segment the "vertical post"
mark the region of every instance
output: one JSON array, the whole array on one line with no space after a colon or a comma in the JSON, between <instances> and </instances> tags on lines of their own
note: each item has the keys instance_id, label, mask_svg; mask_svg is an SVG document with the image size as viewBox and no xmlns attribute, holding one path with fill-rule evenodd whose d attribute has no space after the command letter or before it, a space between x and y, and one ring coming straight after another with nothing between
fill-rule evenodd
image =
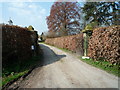
<instances>
[{"instance_id":1,"label":"vertical post","mask_svg":"<svg viewBox=\"0 0 120 90\"><path fill-rule=\"evenodd\" d=\"M84 56L87 56L87 34L85 32L83 36L84 36Z\"/></svg>"}]
</instances>

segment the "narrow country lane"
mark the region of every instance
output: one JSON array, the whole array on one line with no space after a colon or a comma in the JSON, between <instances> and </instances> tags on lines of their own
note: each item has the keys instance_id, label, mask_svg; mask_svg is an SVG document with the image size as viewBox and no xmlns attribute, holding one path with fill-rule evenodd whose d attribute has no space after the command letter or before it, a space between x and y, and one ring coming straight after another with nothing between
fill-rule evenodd
<instances>
[{"instance_id":1,"label":"narrow country lane","mask_svg":"<svg viewBox=\"0 0 120 90\"><path fill-rule=\"evenodd\" d=\"M59 49L48 45L42 44L40 44L40 46L42 49L44 53L43 63L42 67L38 67L34 70L32 72L25 80L21 85L22 88L118 88L118 77L115 76L107 73L107 72L104 71L89 65L79 60L76 56L69 53L63 51Z\"/></svg>"}]
</instances>

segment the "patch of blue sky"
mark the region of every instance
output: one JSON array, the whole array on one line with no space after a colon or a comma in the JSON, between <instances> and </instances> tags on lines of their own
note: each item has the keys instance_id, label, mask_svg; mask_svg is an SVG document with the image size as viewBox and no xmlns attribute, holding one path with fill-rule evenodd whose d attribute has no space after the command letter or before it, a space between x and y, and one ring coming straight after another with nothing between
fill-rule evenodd
<instances>
[{"instance_id":1,"label":"patch of blue sky","mask_svg":"<svg viewBox=\"0 0 120 90\"><path fill-rule=\"evenodd\" d=\"M49 15L50 11L50 7L52 6L53 2L3 2L2 5L2 16L3 22L2 20L0 21L1 23L5 22L3 23L8 23L9 18L11 18L13 20L13 24L16 25L24 27L26 26L29 27L27 26L32 25L38 32L40 34L43 32L48 30L47 27L46 21L46 17Z\"/></svg>"},{"instance_id":2,"label":"patch of blue sky","mask_svg":"<svg viewBox=\"0 0 120 90\"><path fill-rule=\"evenodd\" d=\"M8 21L10 17L13 21L13 24L16 25L24 27L29 27L27 26L32 25L38 32L40 34L43 32L49 31L48 30L46 22L46 17L49 16L51 7L52 6L54 2L2 2L1 4L0 2L0 7L2 7L0 11L2 11L2 13L0 17L0 23L4 23L3 22L7 24L8 24ZM79 2L82 7L85 4L83 3Z\"/></svg>"}]
</instances>

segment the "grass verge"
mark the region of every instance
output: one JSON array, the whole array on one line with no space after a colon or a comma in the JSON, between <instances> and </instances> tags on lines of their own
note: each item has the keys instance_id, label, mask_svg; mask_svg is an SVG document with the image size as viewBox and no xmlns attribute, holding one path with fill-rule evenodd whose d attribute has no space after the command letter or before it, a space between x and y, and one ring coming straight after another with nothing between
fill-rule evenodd
<instances>
[{"instance_id":1,"label":"grass verge","mask_svg":"<svg viewBox=\"0 0 120 90\"><path fill-rule=\"evenodd\" d=\"M114 65L109 63L109 62L101 60L102 61L95 61L92 59L82 59L82 57L80 57L80 60L85 61L83 62L87 62L86 63L101 69L104 70L109 73L116 75L116 76L120 77L120 73L119 70L120 66L118 65Z\"/></svg>"},{"instance_id":2,"label":"grass verge","mask_svg":"<svg viewBox=\"0 0 120 90\"><path fill-rule=\"evenodd\" d=\"M56 48L60 49L61 50L69 53L74 53L71 51L63 48L58 48L57 46ZM55 47L55 46L54 46Z\"/></svg>"},{"instance_id":3,"label":"grass verge","mask_svg":"<svg viewBox=\"0 0 120 90\"><path fill-rule=\"evenodd\" d=\"M64 48L60 48L56 46L48 44L47 44L44 42L40 42L41 44L45 44L51 46L52 46L61 50L69 53L73 53L73 52L69 50Z\"/></svg>"},{"instance_id":4,"label":"grass verge","mask_svg":"<svg viewBox=\"0 0 120 90\"><path fill-rule=\"evenodd\" d=\"M118 65L113 65L106 61L101 60L99 61L95 61L92 59L82 59L82 57L80 57L80 61L81 60L87 63L88 64L89 64L93 66L101 69L107 72L115 75L120 77L120 71L119 73L120 66ZM53 47L55 47L61 50L69 53L74 53L72 51L65 49L56 47L56 46ZM41 42L44 44L51 46L52 46L54 45L45 44L47 43Z\"/></svg>"},{"instance_id":5,"label":"grass verge","mask_svg":"<svg viewBox=\"0 0 120 90\"><path fill-rule=\"evenodd\" d=\"M27 74L30 69L31 71L31 68L35 66L40 60L41 57L39 56L35 56L30 59L26 60L23 61L25 62L19 63L18 62L8 66L2 70L2 86L3 86L9 82L17 78L26 74L26 72Z\"/></svg>"}]
</instances>

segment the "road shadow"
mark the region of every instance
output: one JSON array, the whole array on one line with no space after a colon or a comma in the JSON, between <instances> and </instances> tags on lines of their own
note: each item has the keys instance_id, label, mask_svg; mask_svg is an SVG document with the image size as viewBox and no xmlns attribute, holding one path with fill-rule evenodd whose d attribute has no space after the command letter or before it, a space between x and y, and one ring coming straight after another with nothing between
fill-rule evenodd
<instances>
[{"instance_id":1,"label":"road shadow","mask_svg":"<svg viewBox=\"0 0 120 90\"><path fill-rule=\"evenodd\" d=\"M40 44L40 48L39 49L41 53L39 53L39 57L40 55L39 61L36 62L38 62L33 68L32 66L30 70L29 68L29 70L25 75L21 76L16 79L15 79L6 85L7 86L2 87L3 89L4 90L8 90L9 87L10 90L13 89L17 90L17 89L25 86L28 81L27 80L32 77L33 77L41 70L43 66L49 65L58 61L67 56L65 55L57 55L53 50L46 46L42 44ZM28 68L27 68L23 71L28 70ZM15 84L13 83L16 82Z\"/></svg>"},{"instance_id":2,"label":"road shadow","mask_svg":"<svg viewBox=\"0 0 120 90\"><path fill-rule=\"evenodd\" d=\"M41 65L39 66L43 66L54 63L60 60L65 57L67 56L65 55L60 55L56 54L53 50L46 46L42 44L40 44L40 47L42 51L43 52L41 62L40 60Z\"/></svg>"}]
</instances>

